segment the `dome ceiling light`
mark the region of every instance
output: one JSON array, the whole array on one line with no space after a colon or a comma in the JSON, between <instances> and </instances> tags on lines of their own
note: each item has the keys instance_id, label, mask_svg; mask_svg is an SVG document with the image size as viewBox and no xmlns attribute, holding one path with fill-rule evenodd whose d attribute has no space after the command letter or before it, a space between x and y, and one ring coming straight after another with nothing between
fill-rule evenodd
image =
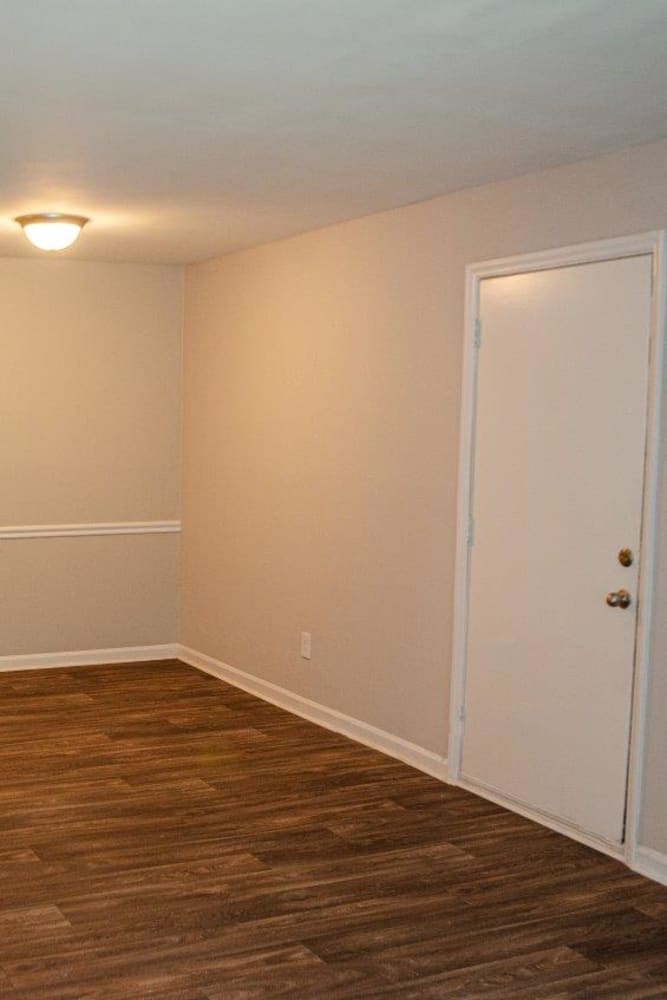
<instances>
[{"instance_id":1,"label":"dome ceiling light","mask_svg":"<svg viewBox=\"0 0 667 1000\"><path fill-rule=\"evenodd\" d=\"M52 212L46 212L19 216L15 220L22 228L28 240L38 249L50 252L64 250L75 242L85 224L90 221L87 217L77 215Z\"/></svg>"}]
</instances>

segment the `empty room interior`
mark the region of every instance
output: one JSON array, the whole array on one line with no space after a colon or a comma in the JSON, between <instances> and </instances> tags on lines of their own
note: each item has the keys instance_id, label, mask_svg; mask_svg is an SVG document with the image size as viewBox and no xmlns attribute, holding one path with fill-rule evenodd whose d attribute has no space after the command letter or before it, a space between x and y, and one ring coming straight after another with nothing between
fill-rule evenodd
<instances>
[{"instance_id":1,"label":"empty room interior","mask_svg":"<svg viewBox=\"0 0 667 1000\"><path fill-rule=\"evenodd\" d=\"M667 3L659 0L5 0L0 7L0 454L0 1000L441 1000L667 1000L667 238Z\"/></svg>"}]
</instances>

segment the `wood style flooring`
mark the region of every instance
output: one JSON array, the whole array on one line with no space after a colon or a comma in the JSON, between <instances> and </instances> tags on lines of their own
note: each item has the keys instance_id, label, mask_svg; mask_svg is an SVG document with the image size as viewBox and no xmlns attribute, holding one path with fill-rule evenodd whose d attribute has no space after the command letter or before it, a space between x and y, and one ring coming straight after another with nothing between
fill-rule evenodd
<instances>
[{"instance_id":1,"label":"wood style flooring","mask_svg":"<svg viewBox=\"0 0 667 1000\"><path fill-rule=\"evenodd\" d=\"M173 662L0 674L0 994L1 1000L264 1000L270 998L374 1000L569 1000L667 998L667 890L627 871L622 865L466 792L456 789L335 734L331 734L177 662Z\"/></svg>"}]
</instances>

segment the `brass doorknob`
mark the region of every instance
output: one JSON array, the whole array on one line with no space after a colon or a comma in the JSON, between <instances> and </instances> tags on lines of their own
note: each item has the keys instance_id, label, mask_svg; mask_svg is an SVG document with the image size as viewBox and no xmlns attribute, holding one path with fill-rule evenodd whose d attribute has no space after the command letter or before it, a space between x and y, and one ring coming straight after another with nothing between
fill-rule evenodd
<instances>
[{"instance_id":1,"label":"brass doorknob","mask_svg":"<svg viewBox=\"0 0 667 1000\"><path fill-rule=\"evenodd\" d=\"M617 591L607 594L606 599L606 603L611 607L616 607L624 609L628 608L631 603L631 596L626 589L621 589Z\"/></svg>"}]
</instances>

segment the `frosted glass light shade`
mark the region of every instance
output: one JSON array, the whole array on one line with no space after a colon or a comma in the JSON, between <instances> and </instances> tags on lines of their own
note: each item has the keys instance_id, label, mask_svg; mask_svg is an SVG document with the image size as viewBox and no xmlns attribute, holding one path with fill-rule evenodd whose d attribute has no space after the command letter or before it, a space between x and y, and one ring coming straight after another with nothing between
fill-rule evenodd
<instances>
[{"instance_id":1,"label":"frosted glass light shade","mask_svg":"<svg viewBox=\"0 0 667 1000\"><path fill-rule=\"evenodd\" d=\"M18 217L15 221L20 224L28 240L36 247L45 251L58 251L66 248L73 244L78 237L84 225L89 221L87 217L57 213L42 213Z\"/></svg>"}]
</instances>

